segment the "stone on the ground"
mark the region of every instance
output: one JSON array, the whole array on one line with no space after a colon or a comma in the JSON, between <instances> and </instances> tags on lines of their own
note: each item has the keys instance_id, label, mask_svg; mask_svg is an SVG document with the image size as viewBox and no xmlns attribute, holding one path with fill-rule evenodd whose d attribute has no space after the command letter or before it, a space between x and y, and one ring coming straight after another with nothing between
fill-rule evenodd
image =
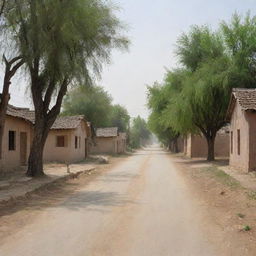
<instances>
[{"instance_id":1,"label":"stone on the ground","mask_svg":"<svg viewBox=\"0 0 256 256\"><path fill-rule=\"evenodd\" d=\"M104 156L98 156L97 162L100 164L108 164L109 162L109 161L108 157Z\"/></svg>"}]
</instances>

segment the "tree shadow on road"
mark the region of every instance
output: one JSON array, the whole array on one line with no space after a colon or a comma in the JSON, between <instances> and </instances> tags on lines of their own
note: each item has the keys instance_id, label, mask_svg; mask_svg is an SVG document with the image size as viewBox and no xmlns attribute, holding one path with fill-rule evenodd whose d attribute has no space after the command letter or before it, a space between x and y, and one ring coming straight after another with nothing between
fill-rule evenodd
<instances>
[{"instance_id":1,"label":"tree shadow on road","mask_svg":"<svg viewBox=\"0 0 256 256\"><path fill-rule=\"evenodd\" d=\"M65 208L72 211L78 211L81 209L85 209L89 211L96 211L104 213L104 212L108 211L108 207L119 207L128 204L132 204L136 203L116 192L108 191L88 191L78 190L79 185L85 185L90 181L83 178L64 182L57 182L54 184L52 184L48 187L43 188L32 194L28 194L26 198L20 198L14 201L8 202L10 203L0 205L0 224L1 222L1 217L10 216L20 211L26 211L29 215L29 212L40 212L44 209L49 208Z\"/></svg>"}]
</instances>

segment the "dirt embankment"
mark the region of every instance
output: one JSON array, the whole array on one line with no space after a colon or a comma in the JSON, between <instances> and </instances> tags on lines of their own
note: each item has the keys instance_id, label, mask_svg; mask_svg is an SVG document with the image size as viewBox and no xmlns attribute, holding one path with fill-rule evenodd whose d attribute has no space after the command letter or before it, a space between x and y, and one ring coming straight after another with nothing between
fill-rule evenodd
<instances>
[{"instance_id":1,"label":"dirt embankment","mask_svg":"<svg viewBox=\"0 0 256 256\"><path fill-rule=\"evenodd\" d=\"M219 228L217 235L215 230L209 231L209 236L217 242L224 255L229 256L251 256L256 255L256 192L245 189L237 181L214 165L209 166L205 161L188 160L180 156L172 156L172 160L179 169L188 185L191 192L196 199L205 213L206 218L217 225Z\"/></svg>"}]
</instances>

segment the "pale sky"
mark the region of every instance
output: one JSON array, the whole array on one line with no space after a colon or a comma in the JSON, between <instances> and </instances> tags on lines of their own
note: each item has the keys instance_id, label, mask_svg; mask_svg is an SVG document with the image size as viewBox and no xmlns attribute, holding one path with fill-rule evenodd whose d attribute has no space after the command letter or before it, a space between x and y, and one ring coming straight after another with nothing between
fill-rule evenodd
<instances>
[{"instance_id":1,"label":"pale sky","mask_svg":"<svg viewBox=\"0 0 256 256\"><path fill-rule=\"evenodd\" d=\"M194 24L200 25L207 24L215 28L217 27L219 22L223 20L229 20L235 11L244 15L249 9L252 15L256 15L256 0L161 0L115 0L122 8L118 14L121 19L130 26L127 34L131 41L129 52L125 53L114 51L111 64L104 68L102 80L97 83L101 85L112 95L114 102L125 106L132 117L140 115L146 118L148 114L146 106L146 85L150 85L157 81L162 81L166 68L170 69L176 66L177 60L174 53L176 40L182 32L186 32ZM11 90L11 104L18 106L30 106L31 103L28 95L25 91L24 81L17 89L16 80Z\"/></svg>"}]
</instances>

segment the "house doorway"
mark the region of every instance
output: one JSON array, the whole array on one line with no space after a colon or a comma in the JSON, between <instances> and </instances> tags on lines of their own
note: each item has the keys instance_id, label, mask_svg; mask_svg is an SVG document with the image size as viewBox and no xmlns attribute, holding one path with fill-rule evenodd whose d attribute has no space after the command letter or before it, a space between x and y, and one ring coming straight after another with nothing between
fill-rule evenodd
<instances>
[{"instance_id":1,"label":"house doorway","mask_svg":"<svg viewBox=\"0 0 256 256\"><path fill-rule=\"evenodd\" d=\"M85 139L85 158L87 158L88 154L88 148L87 139Z\"/></svg>"},{"instance_id":2,"label":"house doorway","mask_svg":"<svg viewBox=\"0 0 256 256\"><path fill-rule=\"evenodd\" d=\"M25 132L21 132L20 135L20 161L21 165L26 165L27 161L27 133Z\"/></svg>"}]
</instances>

